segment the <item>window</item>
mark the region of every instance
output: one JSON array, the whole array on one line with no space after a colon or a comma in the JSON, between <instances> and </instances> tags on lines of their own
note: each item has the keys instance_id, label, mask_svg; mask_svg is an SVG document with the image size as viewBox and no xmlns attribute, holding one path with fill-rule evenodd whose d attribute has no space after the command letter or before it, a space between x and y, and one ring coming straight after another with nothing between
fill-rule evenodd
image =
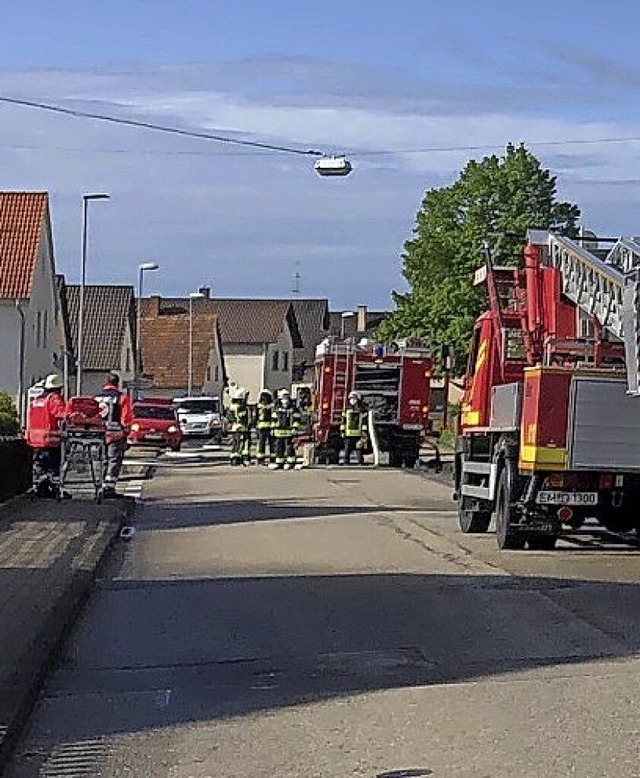
<instances>
[{"instance_id":1,"label":"window","mask_svg":"<svg viewBox=\"0 0 640 778\"><path fill-rule=\"evenodd\" d=\"M36 346L40 348L41 342L41 312L37 310L36 314L35 327L35 336Z\"/></svg>"},{"instance_id":2,"label":"window","mask_svg":"<svg viewBox=\"0 0 640 778\"><path fill-rule=\"evenodd\" d=\"M286 372L289 368L289 352L285 351L283 354L282 370Z\"/></svg>"},{"instance_id":3,"label":"window","mask_svg":"<svg viewBox=\"0 0 640 778\"><path fill-rule=\"evenodd\" d=\"M278 371L279 369L279 351L275 349L272 355L272 370L274 371Z\"/></svg>"},{"instance_id":4,"label":"window","mask_svg":"<svg viewBox=\"0 0 640 778\"><path fill-rule=\"evenodd\" d=\"M131 368L131 353L129 349L127 349L126 354L126 363L125 370L127 373L130 372Z\"/></svg>"},{"instance_id":5,"label":"window","mask_svg":"<svg viewBox=\"0 0 640 778\"><path fill-rule=\"evenodd\" d=\"M46 309L43 313L43 325L42 338L43 344L42 342L43 347L47 348L48 325L48 312Z\"/></svg>"},{"instance_id":6,"label":"window","mask_svg":"<svg viewBox=\"0 0 640 778\"><path fill-rule=\"evenodd\" d=\"M215 366L214 379L214 381L217 383L219 380L219 366L217 363Z\"/></svg>"},{"instance_id":7,"label":"window","mask_svg":"<svg viewBox=\"0 0 640 778\"><path fill-rule=\"evenodd\" d=\"M209 382L211 381L211 366L209 365L207 365L206 372L206 381Z\"/></svg>"}]
</instances>

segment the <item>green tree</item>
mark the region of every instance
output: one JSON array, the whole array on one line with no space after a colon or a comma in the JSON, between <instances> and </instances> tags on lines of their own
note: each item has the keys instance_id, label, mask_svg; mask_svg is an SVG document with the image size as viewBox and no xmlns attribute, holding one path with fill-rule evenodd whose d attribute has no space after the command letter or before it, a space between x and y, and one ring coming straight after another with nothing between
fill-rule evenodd
<instances>
[{"instance_id":1,"label":"green tree","mask_svg":"<svg viewBox=\"0 0 640 778\"><path fill-rule=\"evenodd\" d=\"M16 435L19 429L19 425L16 408L9 394L5 392L0 391L0 435L7 436L11 436Z\"/></svg>"},{"instance_id":2,"label":"green tree","mask_svg":"<svg viewBox=\"0 0 640 778\"><path fill-rule=\"evenodd\" d=\"M503 156L491 155L479 161L470 161L452 186L427 190L417 215L413 238L404 244L403 274L409 285L408 293L392 293L396 309L381 327L379 335L384 340L409 336L428 336L433 342L453 344L458 369L463 368L474 321L486 304L484 291L472 285L473 272L482 264L480 247L483 240L501 236L498 244L500 264L516 264L519 260L526 231L531 228L549 229L571 236L577 233L580 210L575 204L557 201L556 178L522 145L509 144Z\"/></svg>"}]
</instances>

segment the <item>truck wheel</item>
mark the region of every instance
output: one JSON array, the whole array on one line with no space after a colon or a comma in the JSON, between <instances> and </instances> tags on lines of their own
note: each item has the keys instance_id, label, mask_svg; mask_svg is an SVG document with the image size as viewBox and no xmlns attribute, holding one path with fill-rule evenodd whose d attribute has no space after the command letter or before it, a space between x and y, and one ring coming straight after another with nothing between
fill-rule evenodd
<instances>
[{"instance_id":1,"label":"truck wheel","mask_svg":"<svg viewBox=\"0 0 640 778\"><path fill-rule=\"evenodd\" d=\"M519 550L525 548L526 537L514 529L515 512L512 503L512 488L507 465L500 472L497 490L496 509L496 536L498 548L504 550L510 549Z\"/></svg>"},{"instance_id":2,"label":"truck wheel","mask_svg":"<svg viewBox=\"0 0 640 778\"><path fill-rule=\"evenodd\" d=\"M458 514L459 526L462 532L466 534L479 534L487 532L491 521L491 511L474 510L469 507L470 501L468 497L460 496L458 504Z\"/></svg>"}]
</instances>

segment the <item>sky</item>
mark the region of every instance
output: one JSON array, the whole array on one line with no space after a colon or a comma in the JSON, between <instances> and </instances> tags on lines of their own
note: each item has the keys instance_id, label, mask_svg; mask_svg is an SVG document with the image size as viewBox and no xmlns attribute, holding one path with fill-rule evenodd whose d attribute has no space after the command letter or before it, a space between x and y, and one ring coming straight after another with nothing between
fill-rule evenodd
<instances>
[{"instance_id":1,"label":"sky","mask_svg":"<svg viewBox=\"0 0 640 778\"><path fill-rule=\"evenodd\" d=\"M502 151L508 142L523 142L558 179L559 197L580 205L583 225L601 235L640 234L640 66L635 55L640 13L636 0L536 0L535 4L502 0L325 0L321 2L298 0L82 0L0 0L3 33L0 51L0 95L244 140L348 155L355 169L344 179L319 178L310 156L269 152L60 115L0 103L0 190L47 190L50 194L57 269L73 284L80 276L82 194L106 191L111 200L89 204L88 283L137 283L139 263L154 261L161 269L145 275L145 294L184 295L205 284L218 296L290 297L298 273L300 296L329 298L333 309L390 308L392 289L404 290L401 256L426 189L451 184L468 160Z\"/></svg>"}]
</instances>

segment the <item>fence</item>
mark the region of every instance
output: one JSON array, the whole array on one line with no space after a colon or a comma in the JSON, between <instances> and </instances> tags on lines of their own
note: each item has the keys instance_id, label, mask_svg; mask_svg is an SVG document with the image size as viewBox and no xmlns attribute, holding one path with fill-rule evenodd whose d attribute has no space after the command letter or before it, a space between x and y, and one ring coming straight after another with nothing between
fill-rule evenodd
<instances>
[{"instance_id":1,"label":"fence","mask_svg":"<svg viewBox=\"0 0 640 778\"><path fill-rule=\"evenodd\" d=\"M31 484L31 452L22 438L0 438L0 501L6 500L16 495L27 491Z\"/></svg>"}]
</instances>

